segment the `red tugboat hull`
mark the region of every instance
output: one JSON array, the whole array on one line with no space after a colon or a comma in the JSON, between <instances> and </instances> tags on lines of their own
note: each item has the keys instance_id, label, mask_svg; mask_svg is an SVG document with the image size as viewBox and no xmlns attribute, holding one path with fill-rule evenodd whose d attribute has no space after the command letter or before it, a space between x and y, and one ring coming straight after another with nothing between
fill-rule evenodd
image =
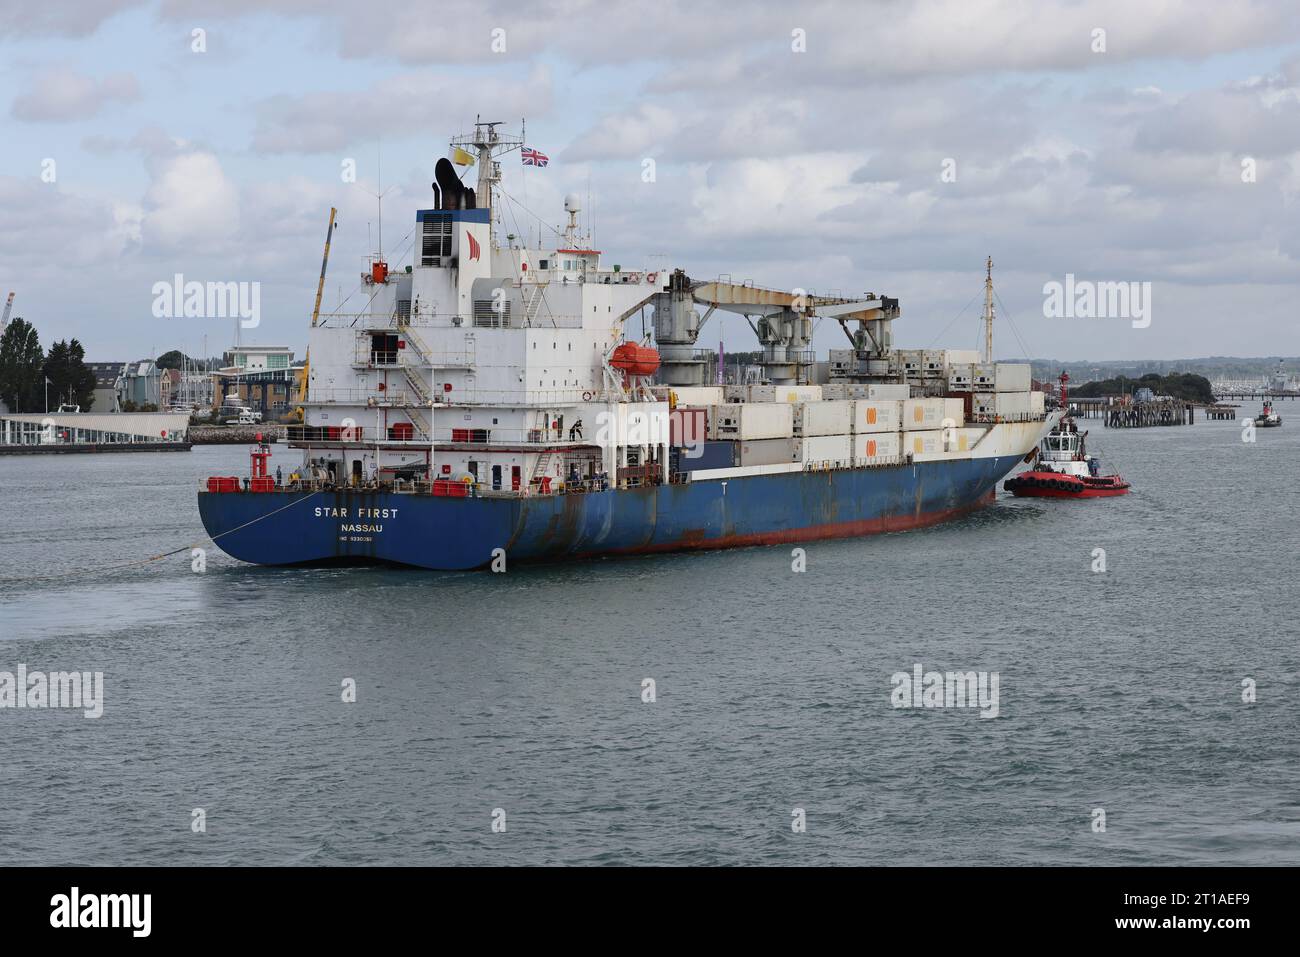
<instances>
[{"instance_id":1,"label":"red tugboat hull","mask_svg":"<svg viewBox=\"0 0 1300 957\"><path fill-rule=\"evenodd\" d=\"M1129 493L1130 485L1117 475L1083 478L1054 472L1032 471L1023 473L1004 482L1004 489L1019 497L1088 498L1112 497Z\"/></svg>"}]
</instances>

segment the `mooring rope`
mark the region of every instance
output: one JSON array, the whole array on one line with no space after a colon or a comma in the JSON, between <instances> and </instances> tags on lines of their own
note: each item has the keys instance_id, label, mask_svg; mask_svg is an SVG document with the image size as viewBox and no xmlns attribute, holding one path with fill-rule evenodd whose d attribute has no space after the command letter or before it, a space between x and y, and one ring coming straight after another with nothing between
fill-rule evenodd
<instances>
[{"instance_id":1,"label":"mooring rope","mask_svg":"<svg viewBox=\"0 0 1300 957\"><path fill-rule=\"evenodd\" d=\"M147 564L200 547L200 543L192 543L142 559L110 565L97 566L96 570L109 572ZM308 500L319 494L322 490L316 489L304 497L240 525L201 540L202 543L210 542L215 543L217 539L241 530ZM86 570L80 570L52 575L24 577L8 577L0 578L0 583L15 583L62 579L86 574Z\"/></svg>"}]
</instances>

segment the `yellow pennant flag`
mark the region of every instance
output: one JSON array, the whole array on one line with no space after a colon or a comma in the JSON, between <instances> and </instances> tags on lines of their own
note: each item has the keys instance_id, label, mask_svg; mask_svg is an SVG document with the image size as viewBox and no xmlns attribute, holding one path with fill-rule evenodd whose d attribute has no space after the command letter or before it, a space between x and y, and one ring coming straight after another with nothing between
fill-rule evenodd
<instances>
[{"instance_id":1,"label":"yellow pennant flag","mask_svg":"<svg viewBox=\"0 0 1300 957\"><path fill-rule=\"evenodd\" d=\"M453 147L452 160L456 165L471 166L475 164L475 157L471 154L457 147Z\"/></svg>"}]
</instances>

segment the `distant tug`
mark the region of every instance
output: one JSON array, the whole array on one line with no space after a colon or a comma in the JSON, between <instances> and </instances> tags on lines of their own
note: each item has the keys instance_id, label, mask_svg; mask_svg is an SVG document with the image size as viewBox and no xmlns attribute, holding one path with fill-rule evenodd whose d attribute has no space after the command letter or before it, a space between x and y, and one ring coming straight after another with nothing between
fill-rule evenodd
<instances>
[{"instance_id":1,"label":"distant tug","mask_svg":"<svg viewBox=\"0 0 1300 957\"><path fill-rule=\"evenodd\" d=\"M1068 374L1063 372L1060 378L1060 402L1067 415L1041 440L1037 455L1037 463L1032 469L1005 481L1004 489L1019 497L1087 498L1108 497L1126 494L1131 487L1118 473L1101 477L1099 460L1086 454L1086 433L1079 433L1072 417L1068 415Z\"/></svg>"},{"instance_id":2,"label":"distant tug","mask_svg":"<svg viewBox=\"0 0 1300 957\"><path fill-rule=\"evenodd\" d=\"M1271 427L1279 427L1282 423L1280 415L1273 410L1272 404L1271 400L1265 400L1260 415L1253 420L1256 427L1264 428Z\"/></svg>"}]
</instances>

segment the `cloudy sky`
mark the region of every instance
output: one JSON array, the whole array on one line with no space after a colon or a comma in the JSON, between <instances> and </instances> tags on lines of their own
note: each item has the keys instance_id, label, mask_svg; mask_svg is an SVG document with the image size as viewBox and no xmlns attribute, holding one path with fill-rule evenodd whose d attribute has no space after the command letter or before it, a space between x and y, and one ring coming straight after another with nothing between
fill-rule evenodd
<instances>
[{"instance_id":1,"label":"cloudy sky","mask_svg":"<svg viewBox=\"0 0 1300 957\"><path fill-rule=\"evenodd\" d=\"M16 312L36 324L44 342L76 335L94 360L129 360L175 348L216 354L234 337L229 321L153 318L152 284L171 279L260 282L263 320L244 339L304 347L329 206L341 209L325 302L351 291L376 239L379 156L383 159L384 245L391 261L409 239L414 210L432 205L428 182L451 134L471 128L475 115L527 127L528 144L552 157L544 171L505 163L505 190L549 223L559 224L564 193L587 195L597 245L623 266L681 266L697 279L725 274L777 287L899 296L898 346L976 347L984 256L993 255L997 288L1011 321L999 320L997 352L1004 357L1119 358L1300 354L1300 9L1294 3L1208 0L934 0L838 3L574 0L359 3L337 0L42 0L0 0L0 292L17 291ZM1043 285L1070 275L1087 281L1151 283L1151 321L1045 317ZM749 349L753 338L736 317L707 327L701 344ZM829 321L816 334L819 349L841 346L842 333ZM347 161L357 164L355 184L340 175ZM526 216L509 228L537 231Z\"/></svg>"}]
</instances>

